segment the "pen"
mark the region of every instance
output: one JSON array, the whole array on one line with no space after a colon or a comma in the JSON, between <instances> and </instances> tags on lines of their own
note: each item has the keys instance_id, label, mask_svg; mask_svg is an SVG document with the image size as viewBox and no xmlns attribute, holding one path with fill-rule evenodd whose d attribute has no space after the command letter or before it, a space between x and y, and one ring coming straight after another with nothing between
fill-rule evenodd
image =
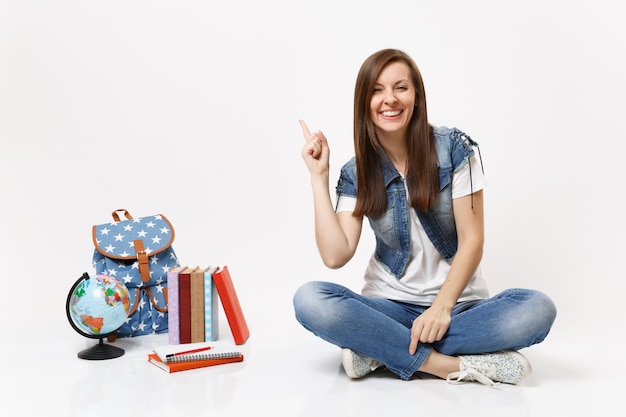
<instances>
[{"instance_id":1,"label":"pen","mask_svg":"<svg viewBox=\"0 0 626 417\"><path fill-rule=\"evenodd\" d=\"M212 348L210 347L203 347L205 348L201 348L192 350L185 351L169 354L166 355L166 358L176 356L189 354L196 353L204 351L209 350Z\"/></svg>"}]
</instances>

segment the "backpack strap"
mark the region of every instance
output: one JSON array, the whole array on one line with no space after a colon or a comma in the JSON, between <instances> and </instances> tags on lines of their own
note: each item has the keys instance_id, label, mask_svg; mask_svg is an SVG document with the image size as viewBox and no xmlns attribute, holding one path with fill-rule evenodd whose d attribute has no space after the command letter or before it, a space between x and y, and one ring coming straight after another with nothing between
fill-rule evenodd
<instances>
[{"instance_id":1,"label":"backpack strap","mask_svg":"<svg viewBox=\"0 0 626 417\"><path fill-rule=\"evenodd\" d=\"M153 295L152 291L150 287L144 287L144 289L148 295L151 302L154 308L158 311L163 313L167 313L168 312L167 303L167 288L164 288L164 297L166 304L167 305L163 308L164 307L159 307Z\"/></svg>"},{"instance_id":2,"label":"backpack strap","mask_svg":"<svg viewBox=\"0 0 626 417\"><path fill-rule=\"evenodd\" d=\"M146 283L150 281L150 270L149 266L148 257L144 247L143 241L139 239L133 240L133 242L137 256L138 265L138 269L141 277L142 282Z\"/></svg>"},{"instance_id":3,"label":"backpack strap","mask_svg":"<svg viewBox=\"0 0 626 417\"><path fill-rule=\"evenodd\" d=\"M164 296L164 300L166 305L165 307L159 307L150 287L138 287L131 289L128 291L135 291L135 302L128 314L128 317L131 317L138 309L140 302L141 293L142 289L146 292L153 307L158 311L164 313L168 313L167 300L167 288L163 289Z\"/></svg>"},{"instance_id":4,"label":"backpack strap","mask_svg":"<svg viewBox=\"0 0 626 417\"><path fill-rule=\"evenodd\" d=\"M135 302L134 304L128 313L128 317L131 317L137 310L140 303L140 292L141 288L140 287L136 287L135 289L134 287L135 293ZM129 289L129 292L133 290L134 289Z\"/></svg>"}]
</instances>

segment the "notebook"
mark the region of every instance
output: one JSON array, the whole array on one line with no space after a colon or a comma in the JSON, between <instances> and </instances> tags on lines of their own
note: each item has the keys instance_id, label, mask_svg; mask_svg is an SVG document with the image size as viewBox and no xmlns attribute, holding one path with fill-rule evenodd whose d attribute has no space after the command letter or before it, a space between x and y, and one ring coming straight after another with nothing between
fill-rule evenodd
<instances>
[{"instance_id":1,"label":"notebook","mask_svg":"<svg viewBox=\"0 0 626 417\"><path fill-rule=\"evenodd\" d=\"M188 370L203 368L219 365L221 365L243 361L243 355L237 357L221 359L204 360L184 362L166 363L160 360L157 354L153 353L148 353L148 359L149 363L153 364L159 368L169 373L171 373Z\"/></svg>"},{"instance_id":2,"label":"notebook","mask_svg":"<svg viewBox=\"0 0 626 417\"><path fill-rule=\"evenodd\" d=\"M154 352L163 363L176 363L197 361L204 360L229 359L234 358L243 357L242 351L241 353L234 344L223 341L215 341L211 342L205 342L158 346L153 349Z\"/></svg>"}]
</instances>

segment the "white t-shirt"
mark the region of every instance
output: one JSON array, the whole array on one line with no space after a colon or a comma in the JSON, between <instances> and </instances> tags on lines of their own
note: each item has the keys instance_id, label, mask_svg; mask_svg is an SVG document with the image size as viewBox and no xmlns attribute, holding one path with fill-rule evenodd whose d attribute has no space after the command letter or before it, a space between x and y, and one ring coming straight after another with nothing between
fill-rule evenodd
<instances>
[{"instance_id":1,"label":"white t-shirt","mask_svg":"<svg viewBox=\"0 0 626 417\"><path fill-rule=\"evenodd\" d=\"M426 234L414 210L409 210L411 228L410 232L411 240L411 251L409 263L403 276L399 279L388 273L380 264L373 253L371 257L365 272L365 284L361 291L363 295L390 299L427 306L431 305L448 274L450 266L439 253ZM471 184L469 164L467 164L453 175L452 194L453 199L465 196L485 188L486 182L480 162L474 155L470 160L471 166ZM488 291L479 266L477 270L460 296L458 301L464 301L488 298ZM337 203L337 212L346 211L352 212L356 205L356 197L341 196Z\"/></svg>"}]
</instances>

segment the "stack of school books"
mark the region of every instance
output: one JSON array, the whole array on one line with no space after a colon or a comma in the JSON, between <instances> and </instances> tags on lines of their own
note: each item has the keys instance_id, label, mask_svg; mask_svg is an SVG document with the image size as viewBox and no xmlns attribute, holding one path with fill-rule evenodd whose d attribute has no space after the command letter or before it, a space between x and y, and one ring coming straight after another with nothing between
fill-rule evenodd
<instances>
[{"instance_id":1,"label":"stack of school books","mask_svg":"<svg viewBox=\"0 0 626 417\"><path fill-rule=\"evenodd\" d=\"M229 342L203 342L205 343L184 344L160 346L154 348L152 353L148 353L148 361L159 368L169 373L201 368L238 362L242 362L244 358L243 353L239 351L235 345Z\"/></svg>"},{"instance_id":2,"label":"stack of school books","mask_svg":"<svg viewBox=\"0 0 626 417\"><path fill-rule=\"evenodd\" d=\"M167 274L168 300L168 328L169 344L173 346L177 345L208 342L217 340L219 336L219 310L220 300L236 345L242 344L248 339L250 332L237 295L228 267L193 267L181 266L170 269Z\"/></svg>"}]
</instances>

